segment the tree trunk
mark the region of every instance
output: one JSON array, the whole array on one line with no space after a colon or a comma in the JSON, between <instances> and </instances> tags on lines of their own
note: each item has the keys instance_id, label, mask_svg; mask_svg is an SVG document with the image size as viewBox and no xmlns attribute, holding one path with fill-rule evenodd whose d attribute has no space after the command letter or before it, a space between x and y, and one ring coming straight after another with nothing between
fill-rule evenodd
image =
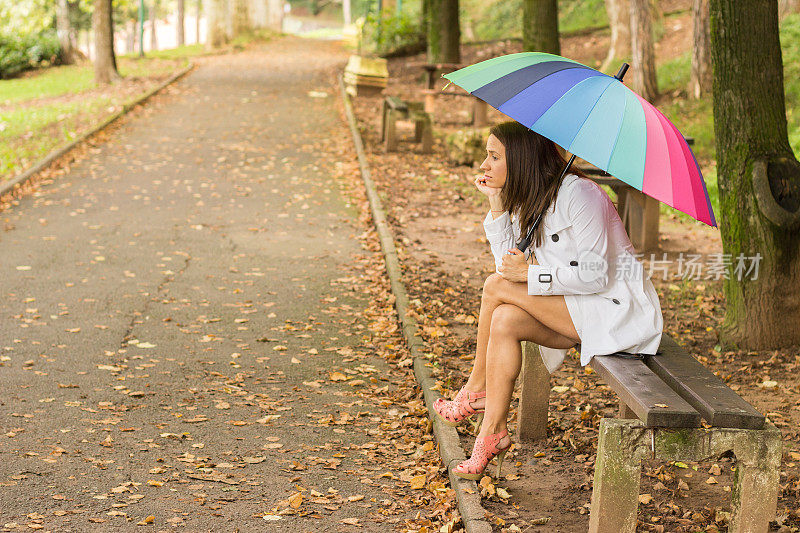
<instances>
[{"instance_id":1,"label":"tree trunk","mask_svg":"<svg viewBox=\"0 0 800 533\"><path fill-rule=\"evenodd\" d=\"M284 15L283 6L283 0L268 0L268 26L272 31L281 32L283 27L283 19Z\"/></svg>"},{"instance_id":2,"label":"tree trunk","mask_svg":"<svg viewBox=\"0 0 800 533\"><path fill-rule=\"evenodd\" d=\"M227 0L207 0L208 4L207 41L207 46L211 48L218 48L228 43L228 35L226 29L226 24Z\"/></svg>"},{"instance_id":3,"label":"tree trunk","mask_svg":"<svg viewBox=\"0 0 800 533\"><path fill-rule=\"evenodd\" d=\"M240 35L248 33L252 30L252 25L250 19L250 12L248 2L248 0L234 0L233 35L234 38Z\"/></svg>"},{"instance_id":4,"label":"tree trunk","mask_svg":"<svg viewBox=\"0 0 800 533\"><path fill-rule=\"evenodd\" d=\"M698 99L712 91L712 72L710 48L709 19L709 0L694 0L693 4L694 38L691 75L689 93L692 98Z\"/></svg>"},{"instance_id":5,"label":"tree trunk","mask_svg":"<svg viewBox=\"0 0 800 533\"><path fill-rule=\"evenodd\" d=\"M657 94L656 71L652 25L652 17L650 0L630 0L630 17L632 60L633 87L643 98L651 102L655 100Z\"/></svg>"},{"instance_id":6,"label":"tree trunk","mask_svg":"<svg viewBox=\"0 0 800 533\"><path fill-rule=\"evenodd\" d=\"M126 54L133 54L136 49L136 42L137 24L136 20L129 20L127 25L126 40Z\"/></svg>"},{"instance_id":7,"label":"tree trunk","mask_svg":"<svg viewBox=\"0 0 800 533\"><path fill-rule=\"evenodd\" d=\"M268 25L268 8L267 6L268 0L250 0L250 10L252 22L254 28L266 28Z\"/></svg>"},{"instance_id":8,"label":"tree trunk","mask_svg":"<svg viewBox=\"0 0 800 533\"><path fill-rule=\"evenodd\" d=\"M203 7L202 0L196 0L196 11L195 28L196 32L195 37L196 37L195 41L196 45L201 43L201 20Z\"/></svg>"},{"instance_id":9,"label":"tree trunk","mask_svg":"<svg viewBox=\"0 0 800 533\"><path fill-rule=\"evenodd\" d=\"M157 42L156 27L156 18L157 6L158 0L153 0L150 9L150 50L155 52L158 48Z\"/></svg>"},{"instance_id":10,"label":"tree trunk","mask_svg":"<svg viewBox=\"0 0 800 533\"><path fill-rule=\"evenodd\" d=\"M611 65L616 59L627 59L630 53L631 36L630 27L630 7L629 0L605 0L605 4L611 32L609 50L599 70L606 71L610 66L617 67L617 65Z\"/></svg>"},{"instance_id":11,"label":"tree trunk","mask_svg":"<svg viewBox=\"0 0 800 533\"><path fill-rule=\"evenodd\" d=\"M460 63L460 39L459 6L458 0L427 0L428 18L427 16L428 58L429 63Z\"/></svg>"},{"instance_id":12,"label":"tree trunk","mask_svg":"<svg viewBox=\"0 0 800 533\"><path fill-rule=\"evenodd\" d=\"M343 12L343 21L346 26L352 24L351 0L342 0Z\"/></svg>"},{"instance_id":13,"label":"tree trunk","mask_svg":"<svg viewBox=\"0 0 800 533\"><path fill-rule=\"evenodd\" d=\"M710 4L714 114L720 206L721 232L724 253L729 254L735 267L740 253L747 259L760 254L760 261L748 260L745 265L758 265L758 275L732 276L723 282L726 304L726 313L720 332L720 341L726 349L736 346L742 349L776 349L800 343L800 240L796 237L800 224L800 166L789 145L785 107L782 58L779 39L777 3L760 0L712 0Z\"/></svg>"},{"instance_id":14,"label":"tree trunk","mask_svg":"<svg viewBox=\"0 0 800 533\"><path fill-rule=\"evenodd\" d=\"M524 0L523 9L523 47L525 51L543 52L560 55L560 50L558 26L558 12L556 0Z\"/></svg>"},{"instance_id":15,"label":"tree trunk","mask_svg":"<svg viewBox=\"0 0 800 533\"><path fill-rule=\"evenodd\" d=\"M73 44L75 40L73 36L74 32L70 19L70 12L68 0L57 0L56 7L56 13L57 33L59 41L61 47L60 58L62 64L73 64L75 61L75 56Z\"/></svg>"},{"instance_id":16,"label":"tree trunk","mask_svg":"<svg viewBox=\"0 0 800 533\"><path fill-rule=\"evenodd\" d=\"M94 70L96 83L110 83L120 78L117 69L114 50L113 27L111 0L95 0L92 20L94 31L94 41L95 49Z\"/></svg>"},{"instance_id":17,"label":"tree trunk","mask_svg":"<svg viewBox=\"0 0 800 533\"><path fill-rule=\"evenodd\" d=\"M185 44L185 0L177 0L177 12L176 29L177 33L176 35L177 45L181 46Z\"/></svg>"}]
</instances>

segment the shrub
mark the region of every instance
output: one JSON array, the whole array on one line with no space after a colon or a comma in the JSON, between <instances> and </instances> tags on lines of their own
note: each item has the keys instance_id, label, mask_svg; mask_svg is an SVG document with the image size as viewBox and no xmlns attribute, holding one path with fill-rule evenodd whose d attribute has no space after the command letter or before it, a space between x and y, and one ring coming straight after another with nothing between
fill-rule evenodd
<instances>
[{"instance_id":1,"label":"shrub","mask_svg":"<svg viewBox=\"0 0 800 533\"><path fill-rule=\"evenodd\" d=\"M399 55L406 53L417 53L421 46L424 50L425 37L419 23L419 17L413 17L406 13L403 12L380 17L375 13L369 13L364 22L362 32L362 49L382 56Z\"/></svg>"},{"instance_id":2,"label":"shrub","mask_svg":"<svg viewBox=\"0 0 800 533\"><path fill-rule=\"evenodd\" d=\"M20 36L16 35L0 34L0 78L4 79L15 76L24 71L41 66L46 66L57 61L60 53L60 45L55 31L47 30L39 33Z\"/></svg>"}]
</instances>

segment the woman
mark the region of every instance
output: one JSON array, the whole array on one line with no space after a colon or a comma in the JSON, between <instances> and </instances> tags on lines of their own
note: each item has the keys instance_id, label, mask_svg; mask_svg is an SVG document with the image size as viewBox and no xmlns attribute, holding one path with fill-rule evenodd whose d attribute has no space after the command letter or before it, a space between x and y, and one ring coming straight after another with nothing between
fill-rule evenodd
<instances>
[{"instance_id":1,"label":"woman","mask_svg":"<svg viewBox=\"0 0 800 533\"><path fill-rule=\"evenodd\" d=\"M476 355L469 379L452 401L440 399L433 406L444 423L454 426L476 413L483 413L483 421L470 458L453 468L456 476L479 480L491 458L498 456L498 474L511 441L507 429L507 417L514 385L521 368L521 340L531 341L539 345L544 363L551 373L562 363L568 349L580 344L581 364L586 365L594 355L622 352L654 354L659 348L663 324L660 305L653 283L645 275L614 206L607 194L595 182L575 174L561 175L566 164L553 142L513 121L493 126L487 141L487 157L479 168L485 173L474 181L477 189L487 196L491 209L483 224L498 269L484 283L478 326ZM535 227L530 247L530 265L516 245L541 215L541 224Z\"/></svg>"}]
</instances>

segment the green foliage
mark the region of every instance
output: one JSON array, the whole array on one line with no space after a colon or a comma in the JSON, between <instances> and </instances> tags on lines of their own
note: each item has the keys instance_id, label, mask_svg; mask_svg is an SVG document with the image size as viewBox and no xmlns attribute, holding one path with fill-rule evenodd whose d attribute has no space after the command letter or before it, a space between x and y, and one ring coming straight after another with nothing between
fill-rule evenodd
<instances>
[{"instance_id":1,"label":"green foliage","mask_svg":"<svg viewBox=\"0 0 800 533\"><path fill-rule=\"evenodd\" d=\"M0 0L0 34L21 35L36 34L54 26L55 14L55 2L51 0Z\"/></svg>"},{"instance_id":2,"label":"green foliage","mask_svg":"<svg viewBox=\"0 0 800 533\"><path fill-rule=\"evenodd\" d=\"M513 38L522 38L522 22L523 0L460 0L462 24L469 24L477 41ZM600 27L608 24L604 0L560 0L558 4L559 14L559 31L563 34L582 30L587 28Z\"/></svg>"},{"instance_id":3,"label":"green foliage","mask_svg":"<svg viewBox=\"0 0 800 533\"><path fill-rule=\"evenodd\" d=\"M608 25L608 20L604 0L573 0L563 1L558 1L559 11L559 31L562 33L568 33L583 30L589 28L603 27Z\"/></svg>"},{"instance_id":4,"label":"green foliage","mask_svg":"<svg viewBox=\"0 0 800 533\"><path fill-rule=\"evenodd\" d=\"M691 59L692 53L690 49L682 55L659 66L657 70L657 75L658 89L660 93L664 93L679 90L685 90L690 81L691 71Z\"/></svg>"},{"instance_id":5,"label":"green foliage","mask_svg":"<svg viewBox=\"0 0 800 533\"><path fill-rule=\"evenodd\" d=\"M53 64L57 59L60 52L60 46L54 30L47 30L36 34L30 34L21 36L12 34L0 35L0 78L5 79L16 75L23 71L39 66Z\"/></svg>"},{"instance_id":6,"label":"green foliage","mask_svg":"<svg viewBox=\"0 0 800 533\"><path fill-rule=\"evenodd\" d=\"M421 29L418 16L412 16L404 11L390 15L384 13L382 17L375 13L369 13L364 21L363 32L362 49L380 55L389 53L399 49L417 44L425 39Z\"/></svg>"},{"instance_id":7,"label":"green foliage","mask_svg":"<svg viewBox=\"0 0 800 533\"><path fill-rule=\"evenodd\" d=\"M800 157L800 112L797 108L800 103L800 14L792 14L781 20L780 31L780 36L784 69L784 79L789 140L791 146L795 153L796 157Z\"/></svg>"}]
</instances>

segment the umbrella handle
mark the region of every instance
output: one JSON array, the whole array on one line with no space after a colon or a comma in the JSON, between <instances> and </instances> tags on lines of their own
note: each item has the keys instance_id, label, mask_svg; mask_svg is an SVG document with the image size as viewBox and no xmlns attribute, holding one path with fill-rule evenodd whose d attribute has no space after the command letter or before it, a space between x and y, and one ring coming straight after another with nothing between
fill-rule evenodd
<instances>
[{"instance_id":1,"label":"umbrella handle","mask_svg":"<svg viewBox=\"0 0 800 533\"><path fill-rule=\"evenodd\" d=\"M541 212L534 223L529 230L525 238L517 244L517 249L524 253L526 249L530 246L534 232L540 223L542 216ZM574 161L576 156L573 154L566 165L561 174L558 181L560 183L563 178ZM627 64L623 65L627 67Z\"/></svg>"}]
</instances>

